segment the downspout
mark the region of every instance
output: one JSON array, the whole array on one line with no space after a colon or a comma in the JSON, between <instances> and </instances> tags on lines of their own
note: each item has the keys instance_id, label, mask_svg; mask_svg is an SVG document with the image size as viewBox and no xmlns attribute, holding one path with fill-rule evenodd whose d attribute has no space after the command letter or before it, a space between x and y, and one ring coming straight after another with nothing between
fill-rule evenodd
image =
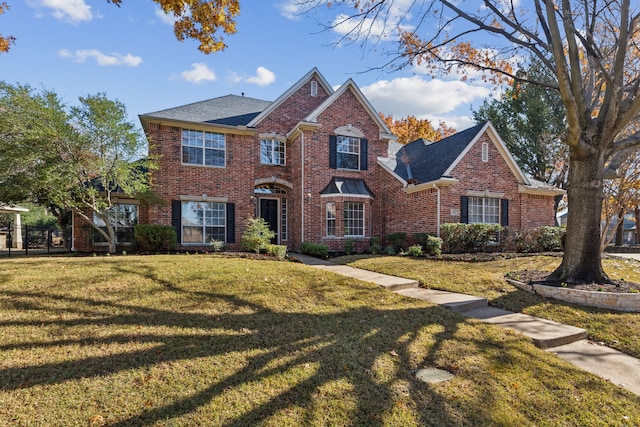
<instances>
[{"instance_id":1,"label":"downspout","mask_svg":"<svg viewBox=\"0 0 640 427\"><path fill-rule=\"evenodd\" d=\"M301 244L305 241L304 233L305 227L305 192L305 165L304 158L305 160L304 141L304 131L300 130L301 134L301 200Z\"/></svg>"},{"instance_id":2,"label":"downspout","mask_svg":"<svg viewBox=\"0 0 640 427\"><path fill-rule=\"evenodd\" d=\"M432 187L436 189L437 191L437 209L436 228L437 226L436 235L438 237L440 237L440 223L441 217L440 219L441 213L441 198L440 189L436 184L432 184Z\"/></svg>"}]
</instances>

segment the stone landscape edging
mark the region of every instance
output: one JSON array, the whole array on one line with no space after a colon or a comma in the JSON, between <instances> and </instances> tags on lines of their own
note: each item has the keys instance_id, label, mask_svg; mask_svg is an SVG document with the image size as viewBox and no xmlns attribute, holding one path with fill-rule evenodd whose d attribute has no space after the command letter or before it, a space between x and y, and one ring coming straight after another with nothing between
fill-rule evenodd
<instances>
[{"instance_id":1,"label":"stone landscape edging","mask_svg":"<svg viewBox=\"0 0 640 427\"><path fill-rule=\"evenodd\" d=\"M629 312L640 312L640 293L622 293L591 291L581 290L537 284L528 284L507 278L506 281L518 288L534 294L567 302L587 306Z\"/></svg>"}]
</instances>

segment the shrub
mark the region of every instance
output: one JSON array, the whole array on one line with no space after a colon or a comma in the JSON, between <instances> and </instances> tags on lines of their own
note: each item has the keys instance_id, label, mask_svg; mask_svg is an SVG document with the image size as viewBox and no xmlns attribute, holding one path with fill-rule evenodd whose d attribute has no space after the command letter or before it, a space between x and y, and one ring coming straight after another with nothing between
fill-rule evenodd
<instances>
[{"instance_id":1,"label":"shrub","mask_svg":"<svg viewBox=\"0 0 640 427\"><path fill-rule=\"evenodd\" d=\"M392 245L388 245L384 248L384 252L387 256L388 255L392 256L397 254L397 252L394 246Z\"/></svg>"},{"instance_id":2,"label":"shrub","mask_svg":"<svg viewBox=\"0 0 640 427\"><path fill-rule=\"evenodd\" d=\"M406 255L416 257L421 256L423 255L423 251L421 246L416 244L411 246L407 249Z\"/></svg>"},{"instance_id":3,"label":"shrub","mask_svg":"<svg viewBox=\"0 0 640 427\"><path fill-rule=\"evenodd\" d=\"M176 248L177 244L177 236L175 228L173 226L153 224L155 225L134 225L134 238L138 246L138 250L145 252L150 252L164 250L172 250Z\"/></svg>"},{"instance_id":4,"label":"shrub","mask_svg":"<svg viewBox=\"0 0 640 427\"><path fill-rule=\"evenodd\" d=\"M443 242L442 248L444 252L453 253L465 253L477 251L484 251L490 244L499 247L504 239L502 235L504 231L503 227L498 224L474 224L452 223L441 224L441 234Z\"/></svg>"},{"instance_id":5,"label":"shrub","mask_svg":"<svg viewBox=\"0 0 640 427\"><path fill-rule=\"evenodd\" d=\"M382 247L380 244L376 243L372 244L370 244L369 249L369 253L374 255L381 254L382 252Z\"/></svg>"},{"instance_id":6,"label":"shrub","mask_svg":"<svg viewBox=\"0 0 640 427\"><path fill-rule=\"evenodd\" d=\"M394 248L396 253L398 252L406 246L407 237L406 233L402 232L395 232L386 236L386 240L388 245L392 245Z\"/></svg>"},{"instance_id":7,"label":"shrub","mask_svg":"<svg viewBox=\"0 0 640 427\"><path fill-rule=\"evenodd\" d=\"M526 230L516 233L514 237L516 250L517 252L530 253L546 251L562 250L565 231L559 227L542 226L540 227Z\"/></svg>"},{"instance_id":8,"label":"shrub","mask_svg":"<svg viewBox=\"0 0 640 427\"><path fill-rule=\"evenodd\" d=\"M259 217L257 218L250 217L245 221L246 229L241 238L241 244L244 249L258 253L262 250L266 249L266 245L270 244L272 238L275 237L275 232L269 229L269 225L264 219Z\"/></svg>"},{"instance_id":9,"label":"shrub","mask_svg":"<svg viewBox=\"0 0 640 427\"><path fill-rule=\"evenodd\" d=\"M415 233L414 235L413 233L413 238L414 244L418 244L424 248L430 235L427 233Z\"/></svg>"},{"instance_id":10,"label":"shrub","mask_svg":"<svg viewBox=\"0 0 640 427\"><path fill-rule=\"evenodd\" d=\"M286 257L287 247L283 245L268 244L266 247L265 251L267 255L273 256L281 260L285 258Z\"/></svg>"},{"instance_id":11,"label":"shrub","mask_svg":"<svg viewBox=\"0 0 640 427\"><path fill-rule=\"evenodd\" d=\"M346 239L344 242L344 250L345 254L350 255L353 253L354 253L354 249L355 243L353 239Z\"/></svg>"},{"instance_id":12,"label":"shrub","mask_svg":"<svg viewBox=\"0 0 640 427\"><path fill-rule=\"evenodd\" d=\"M443 240L440 238L434 236L428 235L426 242L422 245L424 250L427 254L436 256L441 255L442 251Z\"/></svg>"},{"instance_id":13,"label":"shrub","mask_svg":"<svg viewBox=\"0 0 640 427\"><path fill-rule=\"evenodd\" d=\"M213 239L212 238L210 244L213 251L215 252L219 252L223 250L224 250L225 243L222 241L220 241Z\"/></svg>"},{"instance_id":14,"label":"shrub","mask_svg":"<svg viewBox=\"0 0 640 427\"><path fill-rule=\"evenodd\" d=\"M324 259L328 258L328 248L326 245L313 243L309 242L301 242L301 253L319 258Z\"/></svg>"}]
</instances>

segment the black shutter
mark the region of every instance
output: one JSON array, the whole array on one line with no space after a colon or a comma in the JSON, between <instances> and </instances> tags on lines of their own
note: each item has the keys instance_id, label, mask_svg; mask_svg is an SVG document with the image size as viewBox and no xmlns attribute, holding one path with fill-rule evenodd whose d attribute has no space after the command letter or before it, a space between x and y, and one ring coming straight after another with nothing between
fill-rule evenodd
<instances>
[{"instance_id":1,"label":"black shutter","mask_svg":"<svg viewBox=\"0 0 640 427\"><path fill-rule=\"evenodd\" d=\"M337 137L334 135L330 135L329 138L329 167L336 170L337 166L336 158L337 156Z\"/></svg>"},{"instance_id":2,"label":"black shutter","mask_svg":"<svg viewBox=\"0 0 640 427\"><path fill-rule=\"evenodd\" d=\"M181 201L175 200L171 202L172 204L172 226L175 228L177 237L177 242L181 244Z\"/></svg>"},{"instance_id":3,"label":"black shutter","mask_svg":"<svg viewBox=\"0 0 640 427\"><path fill-rule=\"evenodd\" d=\"M368 168L368 141L366 138L362 138L361 140L360 138L360 170L367 170Z\"/></svg>"},{"instance_id":4,"label":"black shutter","mask_svg":"<svg viewBox=\"0 0 640 427\"><path fill-rule=\"evenodd\" d=\"M468 223L468 197L466 196L461 196L461 205L460 210L461 218L460 222L463 223Z\"/></svg>"},{"instance_id":5,"label":"black shutter","mask_svg":"<svg viewBox=\"0 0 640 427\"><path fill-rule=\"evenodd\" d=\"M235 203L226 203L226 243L235 243Z\"/></svg>"},{"instance_id":6,"label":"black shutter","mask_svg":"<svg viewBox=\"0 0 640 427\"><path fill-rule=\"evenodd\" d=\"M509 219L508 210L509 200L507 199L501 199L501 225L505 227L509 225Z\"/></svg>"}]
</instances>

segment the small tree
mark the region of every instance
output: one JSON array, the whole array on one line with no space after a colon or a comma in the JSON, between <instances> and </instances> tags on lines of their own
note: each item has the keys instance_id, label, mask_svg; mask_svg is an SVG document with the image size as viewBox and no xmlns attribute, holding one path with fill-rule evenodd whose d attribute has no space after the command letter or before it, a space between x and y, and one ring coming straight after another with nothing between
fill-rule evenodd
<instances>
[{"instance_id":1,"label":"small tree","mask_svg":"<svg viewBox=\"0 0 640 427\"><path fill-rule=\"evenodd\" d=\"M254 251L258 254L261 249L265 249L270 243L275 236L275 232L269 229L269 224L261 217L256 218L250 217L245 221L246 229L241 238L241 244L243 248L249 251Z\"/></svg>"}]
</instances>

